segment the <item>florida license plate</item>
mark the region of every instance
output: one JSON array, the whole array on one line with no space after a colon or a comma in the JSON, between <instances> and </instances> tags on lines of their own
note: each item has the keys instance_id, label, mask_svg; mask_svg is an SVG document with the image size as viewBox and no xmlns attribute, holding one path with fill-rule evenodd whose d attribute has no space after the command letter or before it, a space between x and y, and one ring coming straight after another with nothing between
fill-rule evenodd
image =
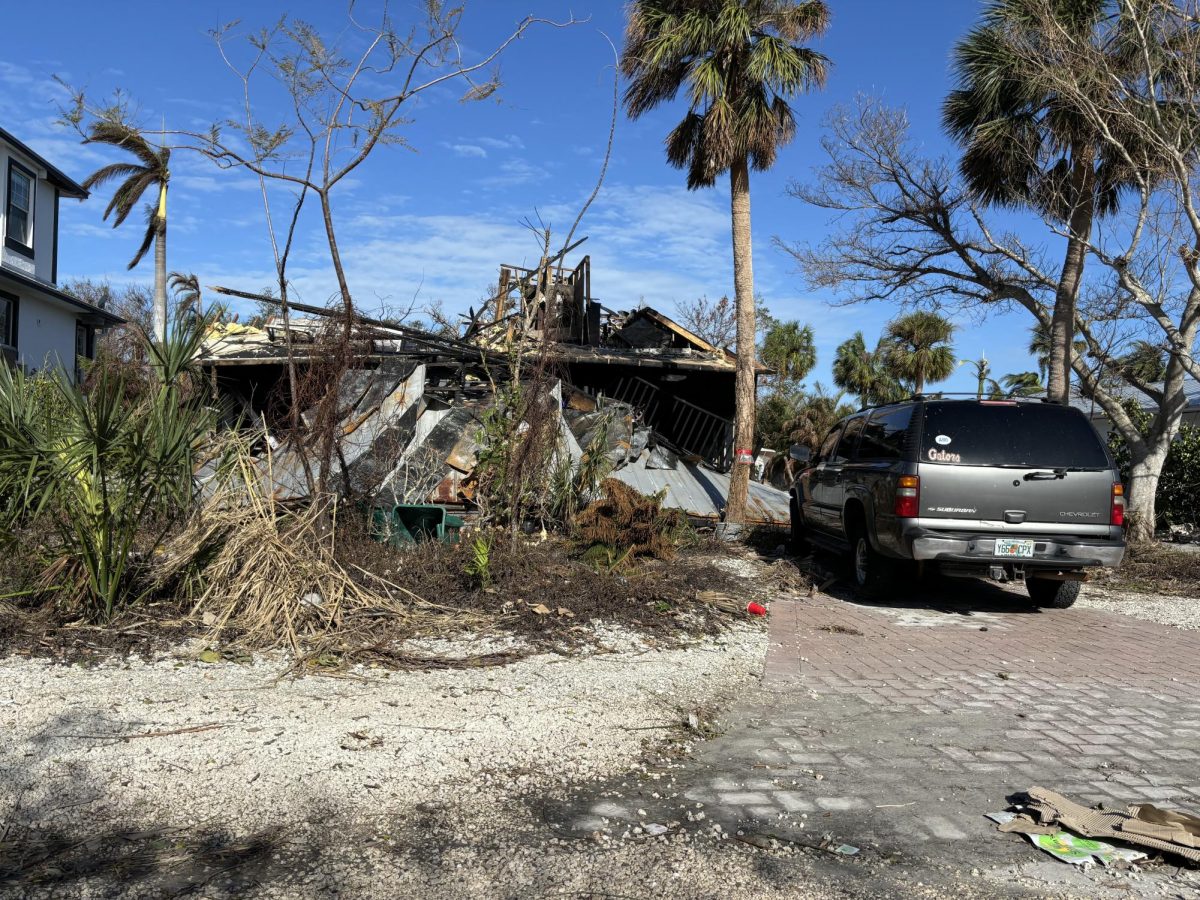
<instances>
[{"instance_id":1,"label":"florida license plate","mask_svg":"<svg viewBox=\"0 0 1200 900\"><path fill-rule=\"evenodd\" d=\"M998 557L1017 558L1030 558L1034 557L1035 541L1023 539L996 539L994 555Z\"/></svg>"}]
</instances>

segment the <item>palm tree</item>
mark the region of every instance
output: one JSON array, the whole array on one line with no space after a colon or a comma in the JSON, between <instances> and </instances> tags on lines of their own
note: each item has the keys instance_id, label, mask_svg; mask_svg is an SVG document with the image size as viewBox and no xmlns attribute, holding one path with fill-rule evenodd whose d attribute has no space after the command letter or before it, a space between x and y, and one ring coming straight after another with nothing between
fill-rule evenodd
<instances>
[{"instance_id":1,"label":"palm tree","mask_svg":"<svg viewBox=\"0 0 1200 900\"><path fill-rule=\"evenodd\" d=\"M804 379L816 363L813 328L795 321L774 322L765 335L761 352L762 361L773 370L777 379L786 382L798 382Z\"/></svg>"},{"instance_id":2,"label":"palm tree","mask_svg":"<svg viewBox=\"0 0 1200 900\"><path fill-rule=\"evenodd\" d=\"M1005 394L1010 396L1031 397L1044 393L1045 389L1042 379L1038 372L1009 373L1001 378Z\"/></svg>"},{"instance_id":3,"label":"palm tree","mask_svg":"<svg viewBox=\"0 0 1200 900\"><path fill-rule=\"evenodd\" d=\"M1022 55L1060 39L1094 46L1120 65L1121 44L1112 0L1057 0L1049 5L1042 0L988 0L980 23L956 46L952 59L959 86L948 95L943 107L943 125L965 150L959 166L968 186L987 204L1030 208L1067 225L1068 239L1052 314L1047 382L1049 398L1061 404L1069 401L1076 304L1095 216L1115 212L1121 191L1131 183L1127 165L1081 113L1022 62ZM1054 35L1043 33L1048 24L1037 12L1049 8ZM1097 89L1111 91L1111 84Z\"/></svg>"},{"instance_id":4,"label":"palm tree","mask_svg":"<svg viewBox=\"0 0 1200 900\"><path fill-rule=\"evenodd\" d=\"M113 228L123 224L148 189L157 188L157 204L146 206L146 228L141 245L126 268L132 269L138 265L153 243L155 249L153 339L160 343L165 342L167 314L166 234L167 228L166 206L169 171L170 148L154 148L140 132L125 124L109 120L99 120L90 127L85 143L104 143L123 148L133 154L138 162L122 162L106 165L90 175L83 183L83 187L90 190L113 180L121 179L103 215L105 220L115 212Z\"/></svg>"},{"instance_id":5,"label":"palm tree","mask_svg":"<svg viewBox=\"0 0 1200 900\"><path fill-rule=\"evenodd\" d=\"M885 332L886 367L899 378L911 383L915 393L922 394L927 383L941 381L949 377L956 365L956 359L950 342L956 327L943 317L929 311L917 311L901 317L889 323Z\"/></svg>"},{"instance_id":6,"label":"palm tree","mask_svg":"<svg viewBox=\"0 0 1200 900\"><path fill-rule=\"evenodd\" d=\"M994 379L990 379L991 367L990 361L984 355L978 360L962 360L960 364L970 363L974 367L977 380L977 399L982 399L989 382L994 387L999 387Z\"/></svg>"},{"instance_id":7,"label":"palm tree","mask_svg":"<svg viewBox=\"0 0 1200 900\"><path fill-rule=\"evenodd\" d=\"M798 399L796 416L786 426L792 442L806 446L815 454L828 433L837 422L855 411L853 407L843 402L843 393L831 394L818 382L812 392L801 395Z\"/></svg>"},{"instance_id":8,"label":"palm tree","mask_svg":"<svg viewBox=\"0 0 1200 900\"><path fill-rule=\"evenodd\" d=\"M857 396L862 407L893 402L902 398L905 393L904 387L884 366L885 351L880 343L874 352L868 351L861 330L838 346L832 370L834 384L841 389Z\"/></svg>"},{"instance_id":9,"label":"palm tree","mask_svg":"<svg viewBox=\"0 0 1200 900\"><path fill-rule=\"evenodd\" d=\"M1132 378L1145 383L1161 382L1165 377L1167 368L1167 356L1162 347L1145 340L1136 340L1129 351L1120 358L1121 368Z\"/></svg>"},{"instance_id":10,"label":"palm tree","mask_svg":"<svg viewBox=\"0 0 1200 900\"><path fill-rule=\"evenodd\" d=\"M749 171L770 169L780 148L794 137L796 125L787 97L823 85L828 62L823 55L798 43L823 33L830 16L823 0L635 0L631 5L620 67L630 81L624 96L625 109L635 119L686 91L690 109L666 140L667 161L686 171L688 189L713 186L720 175L729 172L737 334L735 460L726 512L728 522L741 523L745 520L750 464L740 450L751 451L755 432L755 305L752 260Z\"/></svg>"},{"instance_id":11,"label":"palm tree","mask_svg":"<svg viewBox=\"0 0 1200 900\"><path fill-rule=\"evenodd\" d=\"M1031 328L1031 336L1027 351L1036 359L1040 381L1044 384L1047 380L1051 352L1050 329L1039 322ZM1077 337L1072 346L1072 350L1075 355L1082 355L1087 349L1086 342Z\"/></svg>"},{"instance_id":12,"label":"palm tree","mask_svg":"<svg viewBox=\"0 0 1200 900\"><path fill-rule=\"evenodd\" d=\"M169 287L174 295L176 304L175 315L179 317L188 312L197 317L202 316L203 312L201 288L197 276L193 273L185 273L174 271L168 276Z\"/></svg>"}]
</instances>

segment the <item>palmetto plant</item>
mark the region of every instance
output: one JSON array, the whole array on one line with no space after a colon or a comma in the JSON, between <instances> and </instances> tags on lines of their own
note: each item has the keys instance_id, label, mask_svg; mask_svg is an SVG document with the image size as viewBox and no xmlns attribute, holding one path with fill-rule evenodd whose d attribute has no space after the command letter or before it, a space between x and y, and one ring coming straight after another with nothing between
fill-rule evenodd
<instances>
[{"instance_id":1,"label":"palmetto plant","mask_svg":"<svg viewBox=\"0 0 1200 900\"><path fill-rule=\"evenodd\" d=\"M949 321L933 312L917 311L894 320L887 325L883 346L887 369L901 379L912 384L915 393L922 394L927 383L945 380L954 371L956 361L951 341L956 327Z\"/></svg>"},{"instance_id":2,"label":"palmetto plant","mask_svg":"<svg viewBox=\"0 0 1200 900\"><path fill-rule=\"evenodd\" d=\"M800 44L826 30L829 13L823 0L636 0L631 4L621 67L629 82L623 99L630 118L636 118L685 93L689 112L666 139L666 157L673 166L686 170L689 189L713 186L719 176L729 172L737 329L737 350L735 447L751 448L754 437L755 387L755 318L751 239L749 171L770 169L780 147L792 139L797 125L787 98L823 84L828 62L821 54ZM725 518L732 523L744 521L750 465L735 464Z\"/></svg>"},{"instance_id":3,"label":"palmetto plant","mask_svg":"<svg viewBox=\"0 0 1200 900\"><path fill-rule=\"evenodd\" d=\"M986 203L1033 209L1067 225L1068 239L1056 295L1049 338L1048 381L1050 399L1068 401L1076 303L1095 216L1114 212L1131 175L1125 161L1097 131L1094 122L1032 71L1026 61L1030 53L1051 60L1056 41L1095 45L1120 67L1121 43L1117 3L1106 0L988 0L979 23L954 49L953 63L959 86L948 95L943 108L943 124L965 149L959 166L970 188ZM1117 87L1100 79L1090 89L1107 92Z\"/></svg>"},{"instance_id":4,"label":"palmetto plant","mask_svg":"<svg viewBox=\"0 0 1200 900\"><path fill-rule=\"evenodd\" d=\"M92 124L87 133L86 143L103 143L122 148L133 155L137 161L112 163L97 170L82 183L88 191L112 181L120 181L103 215L105 221L113 214L113 228L123 224L148 190L155 189L157 193L156 202L145 207L146 228L142 242L128 266L131 270L138 265L153 243L155 247L153 336L157 342L164 342L167 322L167 277L166 264L167 190L170 177L169 164L171 152L167 147L155 148L139 131L128 125L114 120L102 119Z\"/></svg>"},{"instance_id":5,"label":"palmetto plant","mask_svg":"<svg viewBox=\"0 0 1200 900\"><path fill-rule=\"evenodd\" d=\"M59 376L49 400L24 373L0 366L0 496L5 499L0 528L8 530L18 522L41 519L53 526L58 536L58 555L50 567L55 582L65 582L63 601L80 603L89 615L110 618L129 588L130 566L137 550L152 550L170 523L191 506L197 449L214 418L189 380L207 323L179 323L162 344L144 335L153 384L135 400L126 389L128 375L120 369L102 369L87 392ZM56 412L47 415L48 401Z\"/></svg>"}]
</instances>

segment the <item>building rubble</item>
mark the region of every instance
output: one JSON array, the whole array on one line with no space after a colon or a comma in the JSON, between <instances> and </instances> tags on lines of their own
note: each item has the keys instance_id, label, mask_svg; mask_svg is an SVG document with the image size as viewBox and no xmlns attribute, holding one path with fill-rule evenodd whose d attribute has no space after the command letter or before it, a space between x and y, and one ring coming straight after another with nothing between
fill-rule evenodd
<instances>
[{"instance_id":1,"label":"building rubble","mask_svg":"<svg viewBox=\"0 0 1200 900\"><path fill-rule=\"evenodd\" d=\"M718 521L728 496L736 358L730 351L714 346L648 306L628 312L609 311L590 296L590 261L586 256L575 269L502 267L496 296L478 314L472 310L459 337L436 334L401 323L358 317L352 327L354 366L339 376L336 441L329 482L380 505L435 502L468 514L473 506L479 431L486 411L496 402L493 384L509 376L513 340L521 341L522 358L541 358L556 376L550 380L561 450L578 463L603 417L611 422L606 432L613 476L646 494L665 492L665 506L681 509L695 521ZM292 401L287 392L288 342L298 371L324 364L330 334L344 327L328 310L291 303L286 330L281 316L272 315L261 328L231 323L214 327L206 340L200 363L231 414L228 423L284 423ZM301 448L280 445L264 448L255 462L265 487L279 500L302 500L309 484ZM767 485L751 482L749 520L755 524L788 524L788 494ZM272 299L219 287L219 292L268 302ZM314 428L316 409L305 409L300 419ZM311 468L314 448L303 447Z\"/></svg>"}]
</instances>

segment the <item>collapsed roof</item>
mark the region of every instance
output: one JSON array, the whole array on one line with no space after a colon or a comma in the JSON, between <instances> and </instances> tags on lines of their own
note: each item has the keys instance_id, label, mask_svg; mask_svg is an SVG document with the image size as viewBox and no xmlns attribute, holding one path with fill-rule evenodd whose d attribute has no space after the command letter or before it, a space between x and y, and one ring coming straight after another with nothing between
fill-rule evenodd
<instances>
[{"instance_id":1,"label":"collapsed roof","mask_svg":"<svg viewBox=\"0 0 1200 900\"><path fill-rule=\"evenodd\" d=\"M590 297L590 261L586 256L573 270L547 265L535 270L503 265L496 294L480 311L467 314L461 335L437 334L399 322L356 317L351 330L354 368L340 373L337 480L390 503L432 502L469 505L473 499L476 438L483 413L494 403L492 380L507 377L513 353L546 360L558 377L553 391L563 445L577 463L594 417L600 411L615 418L609 450L615 476L646 493L666 492L666 503L698 519L717 520L728 496L736 358L651 307L616 313ZM289 355L301 367L317 365L328 353L331 330L340 334L345 322L328 310L290 302L287 321L272 315L261 328L231 323L214 326L204 344L201 360L221 392L247 417L270 422L274 412L292 407L285 371ZM278 499L298 499L308 490L299 449L264 455L261 473ZM787 494L757 483L751 488L751 521L785 525L788 517ZM277 304L273 298L217 287L219 292Z\"/></svg>"}]
</instances>

